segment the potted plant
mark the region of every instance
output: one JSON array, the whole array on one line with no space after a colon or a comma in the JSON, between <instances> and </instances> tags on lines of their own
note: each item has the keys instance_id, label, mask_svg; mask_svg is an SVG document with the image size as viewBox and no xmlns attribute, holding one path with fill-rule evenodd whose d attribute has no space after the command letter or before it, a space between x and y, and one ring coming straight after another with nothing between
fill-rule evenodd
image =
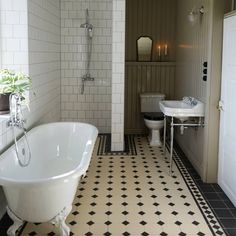
<instances>
[{"instance_id":1,"label":"potted plant","mask_svg":"<svg viewBox=\"0 0 236 236\"><path fill-rule=\"evenodd\" d=\"M31 82L31 81L28 75L21 73L16 73L15 71L7 69L3 69L1 70L0 71L0 114L5 114L9 112L9 97L11 93L20 93L22 96L24 100L25 98L24 92L28 90L29 90Z\"/></svg>"}]
</instances>

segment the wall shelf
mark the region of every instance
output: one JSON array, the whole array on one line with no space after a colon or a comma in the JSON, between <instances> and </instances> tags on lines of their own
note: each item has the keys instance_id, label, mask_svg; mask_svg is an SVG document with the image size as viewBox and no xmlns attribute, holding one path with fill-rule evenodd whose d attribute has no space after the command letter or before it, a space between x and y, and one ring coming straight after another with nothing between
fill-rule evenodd
<instances>
[{"instance_id":1,"label":"wall shelf","mask_svg":"<svg viewBox=\"0 0 236 236\"><path fill-rule=\"evenodd\" d=\"M176 64L176 62L170 61L171 62L167 61L155 61L147 62L131 61L127 61L124 63L128 66L136 66L140 65L147 66L145 65L150 66L175 66Z\"/></svg>"}]
</instances>

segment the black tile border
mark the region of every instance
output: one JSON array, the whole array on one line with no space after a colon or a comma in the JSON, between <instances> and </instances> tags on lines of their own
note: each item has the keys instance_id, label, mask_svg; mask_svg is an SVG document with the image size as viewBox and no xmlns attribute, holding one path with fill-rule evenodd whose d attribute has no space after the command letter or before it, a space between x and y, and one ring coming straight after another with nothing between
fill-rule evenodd
<instances>
[{"instance_id":1,"label":"black tile border","mask_svg":"<svg viewBox=\"0 0 236 236\"><path fill-rule=\"evenodd\" d=\"M204 183L182 150L175 142L174 153L176 155L180 158L185 167L199 190L204 199L210 208L216 219L218 220L226 235L231 236L235 236L236 234L236 209L233 205L229 199L217 183L211 184Z\"/></svg>"},{"instance_id":2,"label":"black tile border","mask_svg":"<svg viewBox=\"0 0 236 236\"><path fill-rule=\"evenodd\" d=\"M13 223L13 222L7 214L7 212L2 218L0 221L0 235L3 236L7 236L7 233L6 233L8 229Z\"/></svg>"},{"instance_id":3,"label":"black tile border","mask_svg":"<svg viewBox=\"0 0 236 236\"><path fill-rule=\"evenodd\" d=\"M0 235L3 236L7 236L7 231L9 228L13 223L13 222L10 218L6 212L5 214L0 221ZM18 233L15 235L19 236L21 235L23 231L26 226L27 223L25 222L21 228L20 228Z\"/></svg>"},{"instance_id":4,"label":"black tile border","mask_svg":"<svg viewBox=\"0 0 236 236\"><path fill-rule=\"evenodd\" d=\"M124 151L111 151L111 134L99 134L99 144L97 152L98 157L99 156L118 155L135 156L137 155L137 153L136 147L134 139L134 135L125 135L124 138Z\"/></svg>"},{"instance_id":5,"label":"black tile border","mask_svg":"<svg viewBox=\"0 0 236 236\"><path fill-rule=\"evenodd\" d=\"M173 158L177 167L181 174L189 190L193 197L205 220L209 228L214 236L221 236L226 235L220 223L216 217L215 216L212 210L206 201L201 193L199 188L198 188L188 170L180 157L174 149L173 152Z\"/></svg>"}]
</instances>

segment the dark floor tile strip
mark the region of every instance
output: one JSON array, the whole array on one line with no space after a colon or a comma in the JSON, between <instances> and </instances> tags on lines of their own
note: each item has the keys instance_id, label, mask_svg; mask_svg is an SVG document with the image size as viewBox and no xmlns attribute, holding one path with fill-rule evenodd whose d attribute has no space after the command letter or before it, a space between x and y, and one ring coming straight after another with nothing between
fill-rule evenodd
<instances>
[{"instance_id":1,"label":"dark floor tile strip","mask_svg":"<svg viewBox=\"0 0 236 236\"><path fill-rule=\"evenodd\" d=\"M124 143L125 149L124 147L124 151L111 151L111 134L100 134L99 137L100 138L99 145L97 153L97 155L101 156L106 155L104 156L111 155L124 155L128 156L137 155L136 145L135 144L134 139L134 135L125 135Z\"/></svg>"},{"instance_id":2,"label":"dark floor tile strip","mask_svg":"<svg viewBox=\"0 0 236 236\"><path fill-rule=\"evenodd\" d=\"M6 212L5 214L0 221L0 235L3 236L7 236L7 231L9 228L13 223L13 222L10 218ZM18 236L20 236L24 230L27 224L26 221L23 226L20 229L17 235Z\"/></svg>"},{"instance_id":3,"label":"dark floor tile strip","mask_svg":"<svg viewBox=\"0 0 236 236\"><path fill-rule=\"evenodd\" d=\"M230 210L232 209L236 209L222 190L218 184L209 184L203 183L198 174L191 172L196 172L187 158L181 149L178 145L175 145L175 151L178 156L184 164L186 168L196 185L200 191L203 197L208 204L213 213L215 217L219 222L219 223L224 230L227 235L231 236L235 236L236 226L236 219L235 215L232 214Z\"/></svg>"},{"instance_id":4,"label":"dark floor tile strip","mask_svg":"<svg viewBox=\"0 0 236 236\"><path fill-rule=\"evenodd\" d=\"M201 202L201 196L195 186L196 186L190 178L189 179L190 174L184 164L174 149L173 157L177 167L181 174L187 186L195 201L205 220L208 225L209 228L214 236L219 235L223 235L224 233L223 228L218 235L215 231L213 227L215 227L220 228L219 226L215 226L215 224L212 228L212 226L209 221L210 221L215 217L213 217L209 214L212 212L208 211L208 208L205 203L199 204L199 199ZM210 216L210 220L208 219ZM220 226L220 223L219 224Z\"/></svg>"},{"instance_id":5,"label":"dark floor tile strip","mask_svg":"<svg viewBox=\"0 0 236 236\"><path fill-rule=\"evenodd\" d=\"M218 212L219 209L227 211L232 213L232 217L229 217L235 219L236 219L236 214L233 214L234 210L236 213L236 209L223 191L218 184L209 184L203 183L201 179L197 178L189 171L195 182L203 195L212 208L214 212ZM191 166L191 164L186 157L180 148L176 145L176 149L180 154L181 152L181 158L186 161L184 162L189 162L188 166ZM215 215L219 218L228 218L229 214L228 213L226 217L222 217L222 215ZM236 225L234 225L235 230L236 229ZM225 228L226 228L224 224L223 226ZM186 168L189 170L188 168L190 167Z\"/></svg>"},{"instance_id":6,"label":"dark floor tile strip","mask_svg":"<svg viewBox=\"0 0 236 236\"><path fill-rule=\"evenodd\" d=\"M7 236L7 233L6 233L8 229L13 223L13 222L7 214L7 212L0 221L0 235L3 236Z\"/></svg>"}]
</instances>

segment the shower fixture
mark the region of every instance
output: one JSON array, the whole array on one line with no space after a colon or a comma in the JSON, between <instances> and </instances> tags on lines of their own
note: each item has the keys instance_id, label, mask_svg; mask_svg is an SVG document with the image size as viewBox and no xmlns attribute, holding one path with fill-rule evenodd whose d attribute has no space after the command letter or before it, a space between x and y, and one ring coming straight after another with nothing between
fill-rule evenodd
<instances>
[{"instance_id":1,"label":"shower fixture","mask_svg":"<svg viewBox=\"0 0 236 236\"><path fill-rule=\"evenodd\" d=\"M87 56L86 71L85 75L82 76L82 81L81 94L84 94L84 89L86 81L94 81L94 79L90 74L90 66L92 50L92 46L93 32L93 26L94 25L90 24L89 16L89 12L87 8L86 11L86 22L80 25L80 28L84 28L86 30L87 48Z\"/></svg>"},{"instance_id":2,"label":"shower fixture","mask_svg":"<svg viewBox=\"0 0 236 236\"><path fill-rule=\"evenodd\" d=\"M94 25L90 24L89 19L89 11L90 10L86 9L86 22L80 25L81 28L93 28L93 26Z\"/></svg>"},{"instance_id":3,"label":"shower fixture","mask_svg":"<svg viewBox=\"0 0 236 236\"><path fill-rule=\"evenodd\" d=\"M82 24L81 23L80 28L84 28L89 30L91 32L93 29L93 25L87 22Z\"/></svg>"}]
</instances>

